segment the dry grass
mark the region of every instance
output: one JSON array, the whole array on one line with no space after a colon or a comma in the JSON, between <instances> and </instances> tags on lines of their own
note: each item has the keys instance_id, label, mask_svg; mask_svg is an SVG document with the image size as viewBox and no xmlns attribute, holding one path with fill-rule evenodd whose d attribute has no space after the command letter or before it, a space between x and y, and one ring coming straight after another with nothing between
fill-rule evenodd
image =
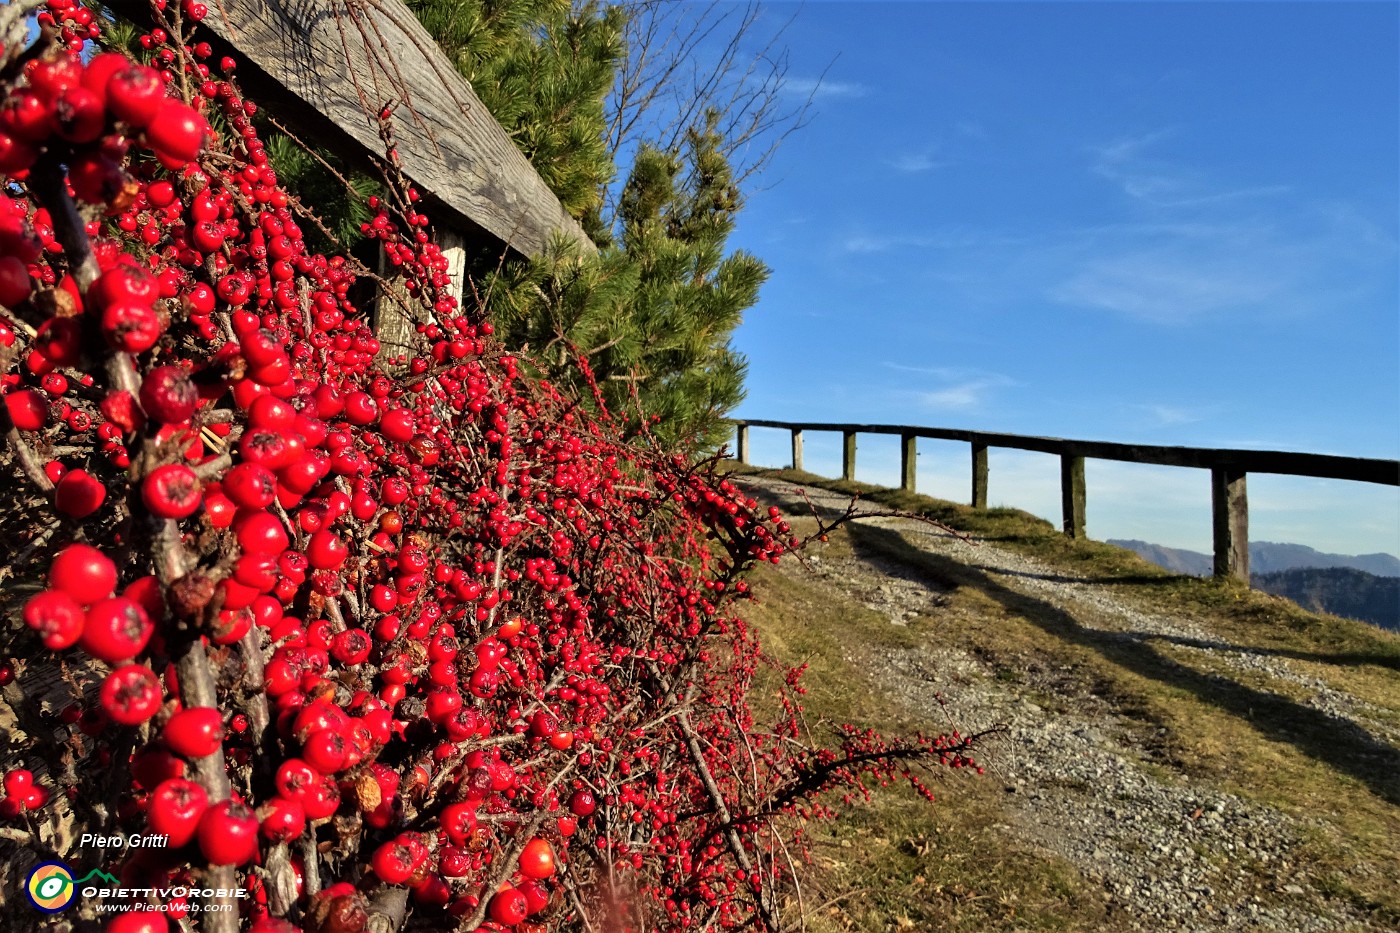
<instances>
[{"instance_id":1,"label":"dry grass","mask_svg":"<svg viewBox=\"0 0 1400 933\"><path fill-rule=\"evenodd\" d=\"M808 713L890 729L946 727L946 723L924 722L884 692L869 660L875 650L931 638L977 655L997 679L1016 684L1030 663L1060 667L1141 727L1140 738L1164 779L1185 780L1276 808L1312 825L1296 857L1327 896L1346 899L1381 923L1400 927L1400 784L1394 747L1338 728L1337 721L1300 704L1305 689L1228 669L1207 653L1156 640L1131 643L1101 637L1050 605L1010 590L980 571L919 551L892 534L855 529L856 545L913 568L947 589L947 605L904 630L800 576L767 569L757 576L761 600L751 614L774 654L789 663L810 662ZM1023 847L1006 831L1003 787L993 778L944 777L940 805L931 808L904 792L878 790L869 808L816 835L806 905L827 904L809 917L810 930L1113 929L1096 888L1089 890L1071 865ZM912 494L781 471L762 471L804 485L833 489L935 518L953 528L1098 582L1118 598L1155 612L1194 620L1231 645L1287 659L1293 669L1370 704L1377 720L1400 723L1400 638L1365 624L1306 612L1289 603L1237 584L1172 575L1115 546L1067 539L1041 519L1009 508L981 511ZM841 534L825 547L850 550L852 536ZM1053 695L1034 698L1048 709L1059 701Z\"/></svg>"},{"instance_id":2,"label":"dry grass","mask_svg":"<svg viewBox=\"0 0 1400 933\"><path fill-rule=\"evenodd\" d=\"M818 933L855 930L1107 929L1101 901L1077 879L1072 868L1055 859L1019 847L1001 832L1003 787L994 777L942 770L934 773L933 785L941 801L932 807L905 787L876 788L868 805L851 807L840 822L818 826L812 836L812 871L806 876L803 897L808 929ZM948 729L951 725L900 705L881 690L878 667L870 659L875 648L911 646L929 636L927 619L901 629L860 604L841 601L831 590L814 588L800 576L765 568L756 575L760 599L745 613L761 631L768 651L788 663L808 663L806 712L816 732L832 721L851 722L892 732ZM836 536L826 549L828 559L850 549L846 536Z\"/></svg>"}]
</instances>

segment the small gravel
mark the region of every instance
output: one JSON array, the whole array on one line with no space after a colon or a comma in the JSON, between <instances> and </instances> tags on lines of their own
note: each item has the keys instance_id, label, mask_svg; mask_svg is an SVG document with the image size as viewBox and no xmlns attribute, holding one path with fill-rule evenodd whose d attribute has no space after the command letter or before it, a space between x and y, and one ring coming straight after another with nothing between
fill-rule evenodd
<instances>
[{"instance_id":1,"label":"small gravel","mask_svg":"<svg viewBox=\"0 0 1400 933\"><path fill-rule=\"evenodd\" d=\"M1007 728L984 763L1006 786L1008 835L1064 858L1100 891L1108 911L1126 930L1269 931L1300 933L1380 930L1344 899L1327 899L1293 855L1301 837L1331 828L1198 785L1152 756L1150 726L1119 712L1069 668L1031 666L1014 684L999 680L986 661L966 651L931 644L916 650L878 648L876 661L892 674L884 683L912 708L927 709L930 695L940 694L949 715L969 732L1003 723ZM1210 667L1246 673L1253 680L1290 685L1289 696L1392 744L1400 743L1396 729L1377 717L1375 707L1295 669L1288 660L1225 644L1197 621L1155 614L1123 602L1103 587L987 543L972 544L911 519L881 517L861 520L898 532L909 543L983 571L1005 587L1047 602L1099 636L1132 640L1165 639ZM854 558L808 559L820 579L900 625L947 602L944 592L898 562L864 554ZM742 477L740 485L798 515L807 511L791 484L760 477ZM822 511L843 512L850 500L819 489L806 492ZM1055 697L1054 709L1045 709L1026 695Z\"/></svg>"}]
</instances>

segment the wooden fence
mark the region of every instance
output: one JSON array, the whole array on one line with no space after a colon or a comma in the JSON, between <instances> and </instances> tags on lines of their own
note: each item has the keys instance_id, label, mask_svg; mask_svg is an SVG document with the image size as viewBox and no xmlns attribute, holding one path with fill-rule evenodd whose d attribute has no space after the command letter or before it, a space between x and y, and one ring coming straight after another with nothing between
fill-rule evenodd
<instances>
[{"instance_id":1,"label":"wooden fence","mask_svg":"<svg viewBox=\"0 0 1400 933\"><path fill-rule=\"evenodd\" d=\"M919 438L960 441L971 444L971 504L986 509L989 476L988 449L996 447L1049 453L1060 456L1063 529L1071 537L1085 536L1085 460L1098 459L1211 470L1211 478L1215 575L1249 579L1247 473L1266 473L1315 477L1400 486L1400 461L1289 452L1138 445L912 426L805 423L735 419L738 461L749 463L749 427L787 429L791 434L793 468L802 470L804 432L830 432L843 434L843 479L855 480L856 439L859 434L897 435L901 440L901 488L915 491L916 444Z\"/></svg>"}]
</instances>

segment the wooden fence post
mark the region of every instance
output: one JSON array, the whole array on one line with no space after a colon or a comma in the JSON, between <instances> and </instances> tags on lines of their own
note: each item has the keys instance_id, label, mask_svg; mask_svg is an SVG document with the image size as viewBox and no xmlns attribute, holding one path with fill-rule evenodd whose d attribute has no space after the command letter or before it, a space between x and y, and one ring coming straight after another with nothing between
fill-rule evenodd
<instances>
[{"instance_id":1,"label":"wooden fence post","mask_svg":"<svg viewBox=\"0 0 1400 933\"><path fill-rule=\"evenodd\" d=\"M1248 529L1248 510L1245 471L1230 467L1213 467L1212 472L1212 491L1214 558L1214 574L1218 577L1232 576L1246 583L1250 581Z\"/></svg>"},{"instance_id":2,"label":"wooden fence post","mask_svg":"<svg viewBox=\"0 0 1400 933\"><path fill-rule=\"evenodd\" d=\"M742 464L747 464L749 461L749 425L741 423L736 426L737 437L736 439L737 455L738 461Z\"/></svg>"},{"instance_id":3,"label":"wooden fence post","mask_svg":"<svg viewBox=\"0 0 1400 933\"><path fill-rule=\"evenodd\" d=\"M974 508L983 509L987 508L987 499L989 475L988 445L973 442L971 449L972 487L972 495L971 504Z\"/></svg>"},{"instance_id":4,"label":"wooden fence post","mask_svg":"<svg viewBox=\"0 0 1400 933\"><path fill-rule=\"evenodd\" d=\"M916 488L916 461L917 451L916 447L917 435L907 433L902 435L901 450L901 489L913 493Z\"/></svg>"},{"instance_id":5,"label":"wooden fence post","mask_svg":"<svg viewBox=\"0 0 1400 933\"><path fill-rule=\"evenodd\" d=\"M846 430L843 434L843 447L842 478L847 481L855 481L856 450L856 432Z\"/></svg>"},{"instance_id":6,"label":"wooden fence post","mask_svg":"<svg viewBox=\"0 0 1400 933\"><path fill-rule=\"evenodd\" d=\"M803 430L794 428L791 432L792 464L792 468L799 471L803 469Z\"/></svg>"},{"instance_id":7,"label":"wooden fence post","mask_svg":"<svg viewBox=\"0 0 1400 933\"><path fill-rule=\"evenodd\" d=\"M1086 532L1085 521L1086 496L1085 481L1085 457L1065 454L1061 456L1062 511L1064 535L1074 538L1083 538Z\"/></svg>"}]
</instances>

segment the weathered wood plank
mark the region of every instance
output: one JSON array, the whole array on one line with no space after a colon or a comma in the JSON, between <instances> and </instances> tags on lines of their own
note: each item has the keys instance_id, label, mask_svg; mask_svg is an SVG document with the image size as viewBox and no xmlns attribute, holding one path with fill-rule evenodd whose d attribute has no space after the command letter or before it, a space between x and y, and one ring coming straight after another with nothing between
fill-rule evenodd
<instances>
[{"instance_id":1,"label":"weathered wood plank","mask_svg":"<svg viewBox=\"0 0 1400 933\"><path fill-rule=\"evenodd\" d=\"M1062 454L1061 461L1062 520L1064 534L1072 538L1083 538L1086 534L1085 512L1086 508L1085 457Z\"/></svg>"},{"instance_id":2,"label":"weathered wood plank","mask_svg":"<svg viewBox=\"0 0 1400 933\"><path fill-rule=\"evenodd\" d=\"M987 508L987 501L989 477L989 458L987 445L974 442L971 446L971 464L972 482L971 505L975 508L983 509Z\"/></svg>"},{"instance_id":3,"label":"weathered wood plank","mask_svg":"<svg viewBox=\"0 0 1400 933\"><path fill-rule=\"evenodd\" d=\"M918 435L913 433L904 433L901 439L901 489L911 492L916 492L917 452L917 441Z\"/></svg>"},{"instance_id":4,"label":"weathered wood plank","mask_svg":"<svg viewBox=\"0 0 1400 933\"><path fill-rule=\"evenodd\" d=\"M842 478L847 481L855 481L855 476L857 441L856 432L843 432L843 453Z\"/></svg>"},{"instance_id":5,"label":"weathered wood plank","mask_svg":"<svg viewBox=\"0 0 1400 933\"><path fill-rule=\"evenodd\" d=\"M745 464L749 463L749 429L748 425L740 423L736 427L737 438L736 436L737 458L740 463Z\"/></svg>"},{"instance_id":6,"label":"weathered wood plank","mask_svg":"<svg viewBox=\"0 0 1400 933\"><path fill-rule=\"evenodd\" d=\"M799 471L803 469L803 431L800 429L793 429L791 434L792 468Z\"/></svg>"},{"instance_id":7,"label":"weathered wood plank","mask_svg":"<svg viewBox=\"0 0 1400 933\"><path fill-rule=\"evenodd\" d=\"M382 154L377 115L385 104L396 104L394 127L399 163L406 174L452 216L435 218L464 232L475 226L523 255L538 255L556 232L588 252L594 246L415 18L398 0L374 0L373 5L353 0L226 0L212 5L204 24L256 68L239 67L239 80L267 106L280 114L304 140L338 148L347 137L374 155ZM141 21L148 8L144 0L110 0L116 12Z\"/></svg>"},{"instance_id":8,"label":"weathered wood plank","mask_svg":"<svg viewBox=\"0 0 1400 933\"><path fill-rule=\"evenodd\" d=\"M1217 468L1212 471L1212 495L1214 558L1214 574L1218 577L1234 577L1248 584L1250 577L1246 472L1231 468Z\"/></svg>"},{"instance_id":9,"label":"weathered wood plank","mask_svg":"<svg viewBox=\"0 0 1400 933\"><path fill-rule=\"evenodd\" d=\"M1244 472L1308 476L1400 486L1400 461L1281 451L1201 448L1139 445L912 426L829 423L797 423L741 418L743 424L758 427L863 434L880 434L963 441L992 447L1037 451L1046 453L1158 465L1201 468L1231 467Z\"/></svg>"}]
</instances>

